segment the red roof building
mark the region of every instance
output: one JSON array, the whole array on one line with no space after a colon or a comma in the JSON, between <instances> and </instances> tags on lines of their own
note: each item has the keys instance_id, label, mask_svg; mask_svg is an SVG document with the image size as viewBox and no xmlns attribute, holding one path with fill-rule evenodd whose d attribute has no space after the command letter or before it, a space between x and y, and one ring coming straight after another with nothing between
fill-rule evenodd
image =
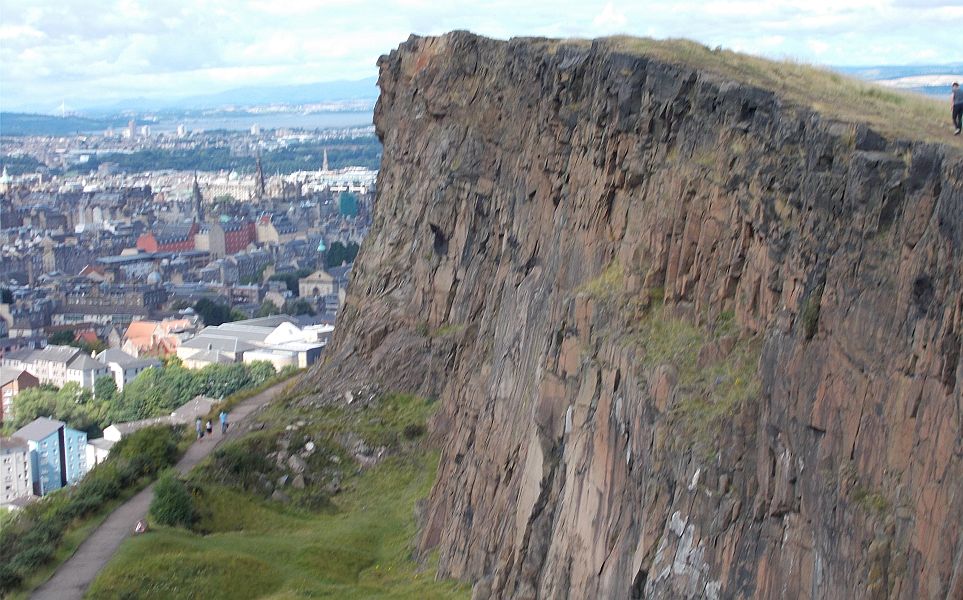
<instances>
[{"instance_id":1,"label":"red roof building","mask_svg":"<svg viewBox=\"0 0 963 600\"><path fill-rule=\"evenodd\" d=\"M136 248L152 253L161 252L181 252L195 249L194 239L199 227L196 222L189 225L168 225L151 232L144 233L137 239Z\"/></svg>"}]
</instances>

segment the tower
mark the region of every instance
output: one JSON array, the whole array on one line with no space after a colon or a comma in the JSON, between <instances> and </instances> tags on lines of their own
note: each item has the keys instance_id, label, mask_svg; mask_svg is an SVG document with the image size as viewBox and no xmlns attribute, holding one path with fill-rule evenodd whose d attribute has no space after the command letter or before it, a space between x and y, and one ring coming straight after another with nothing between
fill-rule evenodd
<instances>
[{"instance_id":1,"label":"tower","mask_svg":"<svg viewBox=\"0 0 963 600\"><path fill-rule=\"evenodd\" d=\"M260 155L258 155L256 159L256 170L255 193L255 198L259 201L263 200L266 194L266 190L262 166Z\"/></svg>"},{"instance_id":2,"label":"tower","mask_svg":"<svg viewBox=\"0 0 963 600\"><path fill-rule=\"evenodd\" d=\"M192 195L193 215L195 222L200 223L204 222L204 213L202 203L202 196L196 173L195 171L193 182Z\"/></svg>"},{"instance_id":3,"label":"tower","mask_svg":"<svg viewBox=\"0 0 963 600\"><path fill-rule=\"evenodd\" d=\"M323 172L327 172L329 170L329 166L327 150L326 147L323 151L323 159L322 170Z\"/></svg>"}]
</instances>

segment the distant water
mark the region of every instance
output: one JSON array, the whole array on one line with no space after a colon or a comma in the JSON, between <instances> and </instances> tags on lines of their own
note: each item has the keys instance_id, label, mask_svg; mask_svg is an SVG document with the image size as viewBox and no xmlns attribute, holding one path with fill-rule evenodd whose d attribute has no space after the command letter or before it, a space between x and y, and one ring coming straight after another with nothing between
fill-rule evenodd
<instances>
[{"instance_id":1,"label":"distant water","mask_svg":"<svg viewBox=\"0 0 963 600\"><path fill-rule=\"evenodd\" d=\"M278 113L255 115L196 117L176 119L162 118L157 122L144 122L150 126L152 133L174 132L181 123L190 131L201 130L224 130L239 131L250 130L253 125L257 125L261 130L278 129L314 129L343 128L372 125L374 112L368 111L359 112L323 112L306 114L288 113Z\"/></svg>"}]
</instances>

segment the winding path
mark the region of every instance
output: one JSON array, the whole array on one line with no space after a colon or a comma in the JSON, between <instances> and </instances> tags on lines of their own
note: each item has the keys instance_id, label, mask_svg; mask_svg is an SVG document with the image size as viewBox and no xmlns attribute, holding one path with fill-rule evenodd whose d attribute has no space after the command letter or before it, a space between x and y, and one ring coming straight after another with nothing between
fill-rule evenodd
<instances>
[{"instance_id":1,"label":"winding path","mask_svg":"<svg viewBox=\"0 0 963 600\"><path fill-rule=\"evenodd\" d=\"M135 523L146 516L153 494L153 483L115 510L98 528L94 530L67 561L63 563L50 579L35 590L31 597L35 600L80 600L89 586L109 561L122 543L130 534ZM233 408L230 414L231 426L226 436L219 435L219 424L215 424L215 432L212 437L206 437L193 443L175 467L181 474L185 474L204 458L224 439L237 436L242 431L236 425L251 413L270 402L292 380L285 380L242 402Z\"/></svg>"}]
</instances>

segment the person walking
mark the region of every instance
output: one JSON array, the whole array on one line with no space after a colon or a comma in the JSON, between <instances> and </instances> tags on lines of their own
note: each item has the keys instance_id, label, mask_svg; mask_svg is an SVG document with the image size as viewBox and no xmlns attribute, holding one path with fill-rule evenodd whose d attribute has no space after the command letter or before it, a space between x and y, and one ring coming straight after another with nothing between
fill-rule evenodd
<instances>
[{"instance_id":1,"label":"person walking","mask_svg":"<svg viewBox=\"0 0 963 600\"><path fill-rule=\"evenodd\" d=\"M204 431L203 424L202 420L200 416L198 416L195 421L195 427L197 436L197 440L203 439Z\"/></svg>"},{"instance_id":2,"label":"person walking","mask_svg":"<svg viewBox=\"0 0 963 600\"><path fill-rule=\"evenodd\" d=\"M228 426L228 415L226 411L222 410L219 415L221 430L222 435L226 434Z\"/></svg>"},{"instance_id":3,"label":"person walking","mask_svg":"<svg viewBox=\"0 0 963 600\"><path fill-rule=\"evenodd\" d=\"M213 430L212 423L210 419L209 418L206 422L206 431L208 435L212 435Z\"/></svg>"},{"instance_id":4,"label":"person walking","mask_svg":"<svg viewBox=\"0 0 963 600\"><path fill-rule=\"evenodd\" d=\"M955 130L955 135L959 135L963 129L963 90L961 90L957 81L952 84L951 104L952 102L952 118Z\"/></svg>"}]
</instances>

